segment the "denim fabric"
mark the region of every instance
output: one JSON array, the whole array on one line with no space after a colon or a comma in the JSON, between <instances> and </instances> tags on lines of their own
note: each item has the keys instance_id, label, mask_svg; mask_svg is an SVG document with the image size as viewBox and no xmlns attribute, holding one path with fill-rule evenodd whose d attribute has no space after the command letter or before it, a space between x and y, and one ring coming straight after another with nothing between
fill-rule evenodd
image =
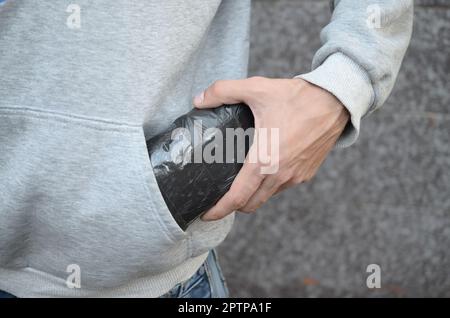
<instances>
[{"instance_id":1,"label":"denim fabric","mask_svg":"<svg viewBox=\"0 0 450 318\"><path fill-rule=\"evenodd\" d=\"M185 282L178 284L167 293L160 298L225 298L229 296L229 294L224 277L218 262L217 252L215 250L211 250L205 262L193 276Z\"/></svg>"},{"instance_id":2,"label":"denim fabric","mask_svg":"<svg viewBox=\"0 0 450 318\"><path fill-rule=\"evenodd\" d=\"M0 290L0 299L9 298L16 298L15 296L8 293ZM1 0L0 1L1 3Z\"/></svg>"},{"instance_id":3,"label":"denim fabric","mask_svg":"<svg viewBox=\"0 0 450 318\"><path fill-rule=\"evenodd\" d=\"M215 250L211 250L205 262L193 276L185 282L178 284L167 293L160 298L224 298L228 297L228 291L225 280L218 262L217 254ZM0 290L0 298L15 298L15 296Z\"/></svg>"}]
</instances>

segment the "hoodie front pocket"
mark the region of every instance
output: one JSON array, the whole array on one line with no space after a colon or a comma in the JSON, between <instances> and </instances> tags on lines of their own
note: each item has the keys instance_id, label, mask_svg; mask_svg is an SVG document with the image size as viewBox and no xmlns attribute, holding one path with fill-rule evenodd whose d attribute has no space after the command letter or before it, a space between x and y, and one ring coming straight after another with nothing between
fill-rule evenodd
<instances>
[{"instance_id":1,"label":"hoodie front pocket","mask_svg":"<svg viewBox=\"0 0 450 318\"><path fill-rule=\"evenodd\" d=\"M167 234L175 241L187 236L187 235L179 226L169 210L161 193L155 176L153 170L147 148L145 137L141 129L136 142L136 147L138 151L138 161L142 163L142 169L143 183L146 188L149 195L149 199L152 201L154 210L159 211L158 216L161 224L165 229Z\"/></svg>"},{"instance_id":2,"label":"hoodie front pocket","mask_svg":"<svg viewBox=\"0 0 450 318\"><path fill-rule=\"evenodd\" d=\"M138 277L160 274L182 263L188 256L187 236L178 226L165 205L153 175L148 157L142 127L138 126L22 108L0 108L0 267L31 267L64 279L68 276L66 269L74 263L81 269L81 284L90 288L118 286Z\"/></svg>"}]
</instances>

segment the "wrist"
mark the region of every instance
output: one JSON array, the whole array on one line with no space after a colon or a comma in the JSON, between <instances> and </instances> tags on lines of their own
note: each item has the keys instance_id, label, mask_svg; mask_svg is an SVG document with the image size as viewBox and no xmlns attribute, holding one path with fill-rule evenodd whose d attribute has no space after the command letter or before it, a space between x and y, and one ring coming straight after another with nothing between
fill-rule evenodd
<instances>
[{"instance_id":1,"label":"wrist","mask_svg":"<svg viewBox=\"0 0 450 318\"><path fill-rule=\"evenodd\" d=\"M309 105L315 113L319 115L324 114L332 114L339 115L340 117L345 119L345 124L350 118L350 114L346 107L345 107L343 103L331 93L325 89L321 87L300 78L295 78L292 80L296 81L300 88L301 94L300 92L299 98L303 100L307 99ZM335 116L330 116L330 118L337 117Z\"/></svg>"}]
</instances>

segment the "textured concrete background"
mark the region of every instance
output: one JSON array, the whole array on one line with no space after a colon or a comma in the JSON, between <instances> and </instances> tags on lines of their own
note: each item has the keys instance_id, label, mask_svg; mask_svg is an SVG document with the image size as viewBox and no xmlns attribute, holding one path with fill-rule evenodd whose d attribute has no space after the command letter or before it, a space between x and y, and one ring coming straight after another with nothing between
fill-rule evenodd
<instances>
[{"instance_id":1,"label":"textured concrete background","mask_svg":"<svg viewBox=\"0 0 450 318\"><path fill-rule=\"evenodd\" d=\"M363 121L361 137L355 146L341 150L335 150L312 182L287 191L274 198L254 216L238 215L233 231L220 249L222 264L232 296L251 297L333 297L350 296L373 297L450 296L450 26L450 0L423 0L416 2L414 36L393 93L384 108ZM261 0L253 2L250 74L274 77L289 77L309 70L313 54L320 45L319 32L330 18L329 1ZM366 266L372 263L380 264L382 271L382 289L374 291L366 287Z\"/></svg>"}]
</instances>

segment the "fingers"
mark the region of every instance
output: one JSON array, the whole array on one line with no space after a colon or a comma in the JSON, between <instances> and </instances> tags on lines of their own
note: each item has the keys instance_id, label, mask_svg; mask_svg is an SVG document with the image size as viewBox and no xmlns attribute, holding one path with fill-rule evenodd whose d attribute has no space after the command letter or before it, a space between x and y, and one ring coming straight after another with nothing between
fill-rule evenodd
<instances>
[{"instance_id":1,"label":"fingers","mask_svg":"<svg viewBox=\"0 0 450 318\"><path fill-rule=\"evenodd\" d=\"M248 201L245 206L239 209L239 211L246 212L253 212L261 206L271 197L276 193L280 185L276 177L271 175L265 178L261 185L258 189Z\"/></svg>"},{"instance_id":2,"label":"fingers","mask_svg":"<svg viewBox=\"0 0 450 318\"><path fill-rule=\"evenodd\" d=\"M209 108L216 107L220 106L224 104L233 104L241 102L246 102L251 88L251 80L247 79L243 79L241 80L221 80L217 81L209 87L203 92L197 95L194 99L194 105L198 108Z\"/></svg>"},{"instance_id":3,"label":"fingers","mask_svg":"<svg viewBox=\"0 0 450 318\"><path fill-rule=\"evenodd\" d=\"M245 206L248 201L257 190L263 181L265 176L259 173L259 166L253 163L245 162L235 179L230 189L202 218L204 221L216 220L222 218L240 208Z\"/></svg>"}]
</instances>

